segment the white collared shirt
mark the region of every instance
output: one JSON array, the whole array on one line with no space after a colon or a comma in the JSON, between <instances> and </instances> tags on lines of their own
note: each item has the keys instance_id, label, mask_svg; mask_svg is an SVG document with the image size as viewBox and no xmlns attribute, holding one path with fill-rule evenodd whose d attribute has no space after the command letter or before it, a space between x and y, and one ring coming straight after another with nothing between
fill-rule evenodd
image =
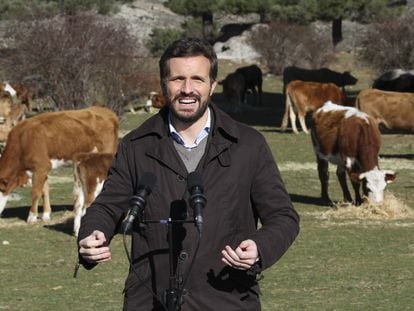
<instances>
[{"instance_id":1,"label":"white collared shirt","mask_svg":"<svg viewBox=\"0 0 414 311\"><path fill-rule=\"evenodd\" d=\"M209 106L208 109L208 117L205 125L203 128L197 136L193 144L189 145L187 145L182 137L176 130L172 124L171 119L171 113L169 113L168 119L169 125L169 129L172 137L178 144L183 145L186 149L190 150L197 147L201 141L207 137L209 133L211 126L211 112Z\"/></svg>"}]
</instances>

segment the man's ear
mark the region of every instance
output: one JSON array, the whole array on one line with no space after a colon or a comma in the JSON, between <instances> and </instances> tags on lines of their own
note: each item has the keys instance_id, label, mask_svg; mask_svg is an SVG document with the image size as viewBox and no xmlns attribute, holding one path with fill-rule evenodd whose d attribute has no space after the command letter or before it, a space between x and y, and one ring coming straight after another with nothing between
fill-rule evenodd
<instances>
[{"instance_id":1,"label":"man's ear","mask_svg":"<svg viewBox=\"0 0 414 311\"><path fill-rule=\"evenodd\" d=\"M216 87L218 83L219 83L221 82L214 81L211 86L210 96L212 96L212 94L213 94Z\"/></svg>"}]
</instances>

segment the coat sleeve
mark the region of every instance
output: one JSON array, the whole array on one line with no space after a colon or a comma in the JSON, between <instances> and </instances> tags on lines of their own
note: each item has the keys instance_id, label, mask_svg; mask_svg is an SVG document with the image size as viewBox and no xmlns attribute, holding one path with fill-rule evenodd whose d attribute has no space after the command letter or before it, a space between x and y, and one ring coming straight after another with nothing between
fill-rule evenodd
<instances>
[{"instance_id":1,"label":"coat sleeve","mask_svg":"<svg viewBox=\"0 0 414 311\"><path fill-rule=\"evenodd\" d=\"M267 144L263 136L259 148L256 149L258 152L256 159L261 158L256 163L251 189L251 199L253 207L259 218L261 226L253 235L252 238L256 243L259 251L261 262L261 268L266 269L280 259L294 241L299 232L299 216L294 208L270 149Z\"/></svg>"},{"instance_id":2,"label":"coat sleeve","mask_svg":"<svg viewBox=\"0 0 414 311\"><path fill-rule=\"evenodd\" d=\"M102 190L95 200L87 210L85 215L81 218L81 224L78 237L78 242L89 235L95 230L102 231L105 235L108 245L115 234L118 232L123 220L129 209L129 201L133 193L133 177L129 170L127 153L125 144L121 142L119 146L110 168ZM82 260L79 261L87 268L90 268Z\"/></svg>"}]
</instances>

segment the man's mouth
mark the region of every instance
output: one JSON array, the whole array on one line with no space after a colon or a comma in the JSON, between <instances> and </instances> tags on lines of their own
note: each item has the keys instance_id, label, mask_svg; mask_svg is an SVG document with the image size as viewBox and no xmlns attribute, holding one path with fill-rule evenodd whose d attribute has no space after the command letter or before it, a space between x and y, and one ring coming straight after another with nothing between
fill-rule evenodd
<instances>
[{"instance_id":1,"label":"man's mouth","mask_svg":"<svg viewBox=\"0 0 414 311\"><path fill-rule=\"evenodd\" d=\"M179 105L180 104L185 104L185 105L189 104L193 104L197 103L198 100L197 99L192 97L193 98L189 98L188 97L184 98L178 98Z\"/></svg>"}]
</instances>

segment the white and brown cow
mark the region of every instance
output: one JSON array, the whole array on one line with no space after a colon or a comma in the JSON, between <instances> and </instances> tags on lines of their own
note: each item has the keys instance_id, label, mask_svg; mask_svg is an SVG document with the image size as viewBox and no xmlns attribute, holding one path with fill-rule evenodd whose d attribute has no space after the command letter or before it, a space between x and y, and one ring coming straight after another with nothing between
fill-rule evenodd
<instances>
[{"instance_id":1,"label":"white and brown cow","mask_svg":"<svg viewBox=\"0 0 414 311\"><path fill-rule=\"evenodd\" d=\"M5 149L0 159L0 215L6 205L8 196L15 188L24 184L27 180L26 173L32 177L32 187L31 191L32 199L31 208L27 220L28 224L37 220L39 198L43 197L43 211L42 220L50 219L51 208L49 198L49 192L47 179L49 171L65 161L71 161L77 153L94 151L114 153L118 142L118 128L119 120L115 113L106 108L93 106L86 109L44 113L25 120L16 125L9 134Z\"/></svg>"},{"instance_id":2,"label":"white and brown cow","mask_svg":"<svg viewBox=\"0 0 414 311\"><path fill-rule=\"evenodd\" d=\"M329 177L328 168L328 163L330 162L338 166L336 173L343 192L344 201L348 202L352 202L352 198L347 186L346 177L346 171L348 174L355 192L355 204L362 204L362 198L359 191L361 181L364 194L373 203L379 203L383 201L385 185L395 179L395 172L380 170L378 162L378 158L381 142L381 138L378 126L374 119L368 115L352 107L346 107L327 102L320 108L313 113L313 123L311 130L313 147L317 158L318 172L321 185L321 195L324 203L332 204L328 194L328 181Z\"/></svg>"},{"instance_id":3,"label":"white and brown cow","mask_svg":"<svg viewBox=\"0 0 414 311\"><path fill-rule=\"evenodd\" d=\"M326 101L331 101L337 104L343 105L345 98L344 94L339 87L332 83L307 82L307 81L294 80L287 85L286 91L285 112L283 118L281 127L282 131L286 130L288 123L288 118L290 118L292 129L295 133L299 133L296 124L296 113L297 113L301 127L305 133L309 133L305 123L305 119L307 112L311 112L321 107Z\"/></svg>"},{"instance_id":4,"label":"white and brown cow","mask_svg":"<svg viewBox=\"0 0 414 311\"><path fill-rule=\"evenodd\" d=\"M81 218L86 212L86 210L101 191L114 155L113 153L89 152L87 153L78 153L73 160L74 188L74 195L75 199L74 208L75 215L74 222L73 232L77 237L80 226Z\"/></svg>"},{"instance_id":5,"label":"white and brown cow","mask_svg":"<svg viewBox=\"0 0 414 311\"><path fill-rule=\"evenodd\" d=\"M398 130L414 132L414 93L395 92L385 91L374 89L367 89L361 91L358 95L356 101L356 107L362 111L372 116L378 123L382 124L387 128L391 130Z\"/></svg>"}]
</instances>

